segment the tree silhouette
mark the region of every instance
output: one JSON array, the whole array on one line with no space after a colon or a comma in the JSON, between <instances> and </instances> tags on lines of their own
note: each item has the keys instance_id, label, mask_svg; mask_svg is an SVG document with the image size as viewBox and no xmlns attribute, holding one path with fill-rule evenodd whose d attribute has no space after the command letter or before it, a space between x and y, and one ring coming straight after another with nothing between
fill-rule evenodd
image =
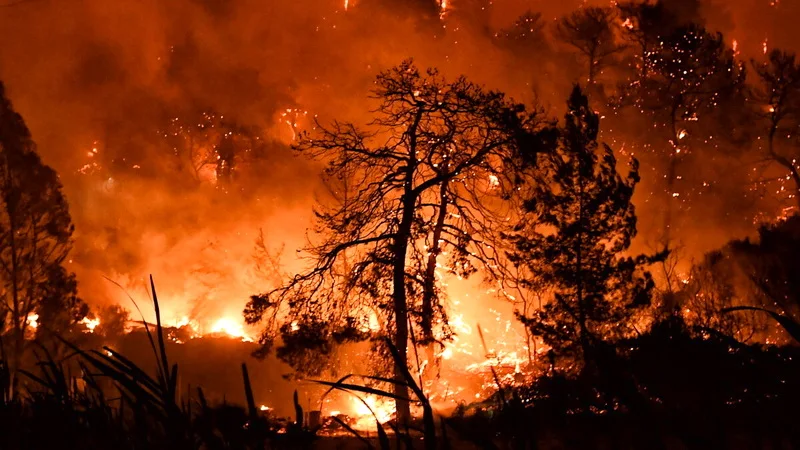
<instances>
[{"instance_id":1,"label":"tree silhouette","mask_svg":"<svg viewBox=\"0 0 800 450\"><path fill-rule=\"evenodd\" d=\"M760 228L758 241L754 242L749 239L734 241L728 244L731 252L737 256L740 266L756 292L751 301L753 306L763 306L799 321L800 321L800 267L797 263L797 253L800 249L800 216L795 215L780 223L765 225Z\"/></svg>"},{"instance_id":2,"label":"tree silhouette","mask_svg":"<svg viewBox=\"0 0 800 450\"><path fill-rule=\"evenodd\" d=\"M60 265L53 265L49 267L50 272L47 276L47 283L41 288L42 295L35 313L38 315L37 322L43 325L36 329L36 338L42 345L49 344L52 355L59 355L67 348L58 337L64 337L74 342L73 335L87 329L83 326L79 326L80 322L89 314L89 306L78 297L77 290L77 280L75 274L69 272Z\"/></svg>"},{"instance_id":3,"label":"tree silhouette","mask_svg":"<svg viewBox=\"0 0 800 450\"><path fill-rule=\"evenodd\" d=\"M794 198L795 203L800 207L800 166L798 160L800 156L800 142L794 132L800 124L800 66L794 54L775 49L770 53L768 61L760 63L752 61L760 85L755 87L753 97L757 104L757 113L765 124L767 139L765 161L771 164L777 164L791 179L794 185L790 198ZM778 178L785 181L785 174Z\"/></svg>"},{"instance_id":4,"label":"tree silhouette","mask_svg":"<svg viewBox=\"0 0 800 450\"><path fill-rule=\"evenodd\" d=\"M557 151L540 155L539 167L544 171L545 181L538 182L525 206L525 215L508 239L516 246L511 260L525 268L525 280L528 285L547 292L549 300L541 309L522 319L535 335L540 337L560 356L589 363L593 360L592 351L601 341L625 336L632 328L631 319L636 311L649 304L653 282L649 274L642 269L642 265L653 261L655 257L623 257L636 233L636 218L631 200L638 177L638 163L633 159L630 173L624 178L617 172L613 151L607 146L599 148L596 140L599 129L599 118L590 108L586 97L577 85L568 100L568 110Z\"/></svg>"},{"instance_id":5,"label":"tree silhouette","mask_svg":"<svg viewBox=\"0 0 800 450\"><path fill-rule=\"evenodd\" d=\"M0 83L0 177L0 286L3 301L0 307L0 313L7 330L3 344L14 370L18 370L26 345L26 335L30 326L30 317L45 305L56 302L68 307L78 306L80 302L74 301L74 277L65 271L62 264L71 248L73 228L66 200L61 191L61 184L55 171L40 160L29 132L21 116L15 112L5 94L4 86Z\"/></svg>"},{"instance_id":6,"label":"tree silhouette","mask_svg":"<svg viewBox=\"0 0 800 450\"><path fill-rule=\"evenodd\" d=\"M636 81L640 81L648 77L650 67L647 63L651 52L659 46L663 37L672 35L678 27L694 23L701 18L697 12L699 5L696 0L690 0L683 2L670 1L666 2L660 0L653 2L645 0L621 2L616 5L622 20L622 30L626 40L633 44L635 55ZM680 17L689 17L688 22Z\"/></svg>"},{"instance_id":7,"label":"tree silhouette","mask_svg":"<svg viewBox=\"0 0 800 450\"><path fill-rule=\"evenodd\" d=\"M742 66L734 60L732 50L726 48L721 34L711 34L698 25L692 24L676 28L669 36L662 36L657 44L647 52L645 61L647 76L631 86L630 90L625 94L634 108L652 117L655 127L662 130L667 146L661 145L666 173L664 224L662 240L665 246L669 244L675 206L675 201L687 201L675 184L681 175L679 171L681 163L693 149L692 142L705 143L709 131L714 129L714 119L719 113L721 103L732 103L743 88L744 74Z\"/></svg>"},{"instance_id":8,"label":"tree silhouette","mask_svg":"<svg viewBox=\"0 0 800 450\"><path fill-rule=\"evenodd\" d=\"M316 243L306 248L314 267L310 271L296 275L288 284L262 295L253 296L244 313L248 323L266 322L260 341L266 351L279 334L284 342L300 342L327 352L332 341L362 340L370 336L390 336L401 357L395 368L395 377L407 362L408 339L416 336L446 338L450 333L442 297L445 292L435 268L440 264L444 271L466 277L475 272L477 261L489 263L499 257L496 248L483 241L492 227L491 204L513 191L521 149L538 149L533 131L537 116L506 100L501 93L488 92L463 78L448 83L433 70L422 73L409 61L378 75L374 98L380 103L368 131L339 121L328 127L318 125L313 136L303 136L296 148L302 153L326 161L325 178L338 201L317 205ZM398 420L408 420L408 403L398 400ZM397 384L394 393L407 399L407 387Z\"/></svg>"},{"instance_id":9,"label":"tree silhouette","mask_svg":"<svg viewBox=\"0 0 800 450\"><path fill-rule=\"evenodd\" d=\"M561 19L557 25L555 34L557 38L573 47L586 59L588 76L588 87L593 88L595 84L597 75L602 69L610 64L613 55L620 52L624 47L616 42L613 27L613 21L615 17L615 12L612 8L586 7L578 10Z\"/></svg>"}]
</instances>

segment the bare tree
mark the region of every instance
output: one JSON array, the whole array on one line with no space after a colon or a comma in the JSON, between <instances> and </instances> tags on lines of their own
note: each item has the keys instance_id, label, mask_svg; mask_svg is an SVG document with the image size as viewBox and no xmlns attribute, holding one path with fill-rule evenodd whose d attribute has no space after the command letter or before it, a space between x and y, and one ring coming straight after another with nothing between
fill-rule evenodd
<instances>
[{"instance_id":1,"label":"bare tree","mask_svg":"<svg viewBox=\"0 0 800 450\"><path fill-rule=\"evenodd\" d=\"M339 201L318 205L314 242L305 249L313 266L308 272L295 275L288 284L251 299L244 313L248 323L266 323L260 341L267 350L279 335L285 342L306 335L306 344L328 350L331 342L382 336L390 337L400 354L393 374L400 379L402 366L407 366L408 341L415 336L446 338L450 332L442 298L444 290L435 268L465 277L475 272L477 260L491 266L500 256L498 249L483 241L487 229L493 230L490 211L502 215L506 199L514 192L516 166L524 150L536 151L537 143L533 130L537 117L505 99L501 93L488 92L463 78L447 83L434 69L422 74L409 60L378 76L374 97L379 103L367 132L352 124L335 122L330 128L319 125L313 136L304 135L296 147L299 152L326 161L325 180L349 191L347 197L338 192ZM409 403L398 399L398 421L409 419ZM407 398L407 387L399 382L393 387L398 398Z\"/></svg>"},{"instance_id":2,"label":"bare tree","mask_svg":"<svg viewBox=\"0 0 800 450\"><path fill-rule=\"evenodd\" d=\"M771 51L767 62L752 62L760 84L754 90L754 98L759 109L757 112L765 124L766 132L766 153L763 161L770 165L777 165L786 173L777 178L783 181L790 178L794 186L790 195L800 208L800 142L797 138L797 129L800 124L800 63L797 63L795 54L777 50Z\"/></svg>"},{"instance_id":3,"label":"bare tree","mask_svg":"<svg viewBox=\"0 0 800 450\"><path fill-rule=\"evenodd\" d=\"M588 66L588 86L593 87L596 81L597 75L612 62L612 56L623 50L624 46L616 42L613 24L615 17L615 12L612 8L586 7L578 10L561 19L558 23L556 29L556 37L576 49L584 58Z\"/></svg>"},{"instance_id":4,"label":"bare tree","mask_svg":"<svg viewBox=\"0 0 800 450\"><path fill-rule=\"evenodd\" d=\"M681 290L677 294L680 298L681 314L689 325L704 330L712 329L733 337L745 343L767 330L767 318L752 311L735 314L722 313L725 308L748 305L752 306L754 300L757 296L757 291L752 288L749 278L745 272L741 259L734 251L735 246L729 246L721 250L708 253L699 264L694 265Z\"/></svg>"}]
</instances>

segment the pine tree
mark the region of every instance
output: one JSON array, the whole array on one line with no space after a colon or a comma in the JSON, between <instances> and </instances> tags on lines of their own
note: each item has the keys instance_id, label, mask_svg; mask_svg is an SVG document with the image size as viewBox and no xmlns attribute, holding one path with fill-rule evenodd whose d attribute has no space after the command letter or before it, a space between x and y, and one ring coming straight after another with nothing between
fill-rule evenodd
<instances>
[{"instance_id":1,"label":"pine tree","mask_svg":"<svg viewBox=\"0 0 800 450\"><path fill-rule=\"evenodd\" d=\"M510 258L527 273L524 280L526 285L546 292L549 302L529 317L521 317L533 334L540 337L557 355L588 363L592 358L592 350L598 343L626 335L632 329L634 313L649 303L653 281L642 265L654 258L624 256L636 234L636 217L631 199L638 180L637 162L633 159L630 173L624 178L617 171L613 151L606 145L599 148L597 141L599 118L589 107L587 98L576 85L568 102L568 111L556 152L540 154L539 167L545 170L524 207L524 214L514 233L508 237L516 248Z\"/></svg>"},{"instance_id":2,"label":"pine tree","mask_svg":"<svg viewBox=\"0 0 800 450\"><path fill-rule=\"evenodd\" d=\"M578 10L563 18L558 22L556 30L556 37L578 51L585 60L587 67L587 81L590 89L595 86L597 75L612 62L612 57L625 48L616 42L613 25L615 18L615 10L610 8L588 7Z\"/></svg>"}]
</instances>

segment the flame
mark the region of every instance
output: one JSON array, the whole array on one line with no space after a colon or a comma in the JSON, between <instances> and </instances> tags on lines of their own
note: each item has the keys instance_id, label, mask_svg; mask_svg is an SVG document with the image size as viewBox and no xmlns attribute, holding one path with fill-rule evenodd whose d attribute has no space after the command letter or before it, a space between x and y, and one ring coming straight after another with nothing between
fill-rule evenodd
<instances>
[{"instance_id":1,"label":"flame","mask_svg":"<svg viewBox=\"0 0 800 450\"><path fill-rule=\"evenodd\" d=\"M631 30L634 28L634 25L630 17L629 17L625 19L625 20L622 24L623 27L628 29Z\"/></svg>"},{"instance_id":2,"label":"flame","mask_svg":"<svg viewBox=\"0 0 800 450\"><path fill-rule=\"evenodd\" d=\"M39 315L35 313L32 313L27 316L26 322L27 322L29 327L34 330L38 328L38 321Z\"/></svg>"},{"instance_id":3,"label":"flame","mask_svg":"<svg viewBox=\"0 0 800 450\"><path fill-rule=\"evenodd\" d=\"M94 333L95 328L100 324L100 318L90 319L87 317L85 317L79 322L85 325L87 334L88 333Z\"/></svg>"},{"instance_id":4,"label":"flame","mask_svg":"<svg viewBox=\"0 0 800 450\"><path fill-rule=\"evenodd\" d=\"M227 317L223 317L216 321L211 328L211 333L225 334L231 337L241 338L245 342L252 342L252 340L245 331L243 325L237 320Z\"/></svg>"},{"instance_id":5,"label":"flame","mask_svg":"<svg viewBox=\"0 0 800 450\"><path fill-rule=\"evenodd\" d=\"M362 398L353 397L351 400L351 407L356 419L353 428L357 430L367 430L376 428L376 421L383 424L391 420L396 411L394 400L380 397L370 394Z\"/></svg>"}]
</instances>

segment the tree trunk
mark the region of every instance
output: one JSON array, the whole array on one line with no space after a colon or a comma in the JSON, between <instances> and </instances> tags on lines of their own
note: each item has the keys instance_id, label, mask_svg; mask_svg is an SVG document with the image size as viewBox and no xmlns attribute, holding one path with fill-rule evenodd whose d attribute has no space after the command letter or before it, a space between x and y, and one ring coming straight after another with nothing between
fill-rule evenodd
<instances>
[{"instance_id":1,"label":"tree trunk","mask_svg":"<svg viewBox=\"0 0 800 450\"><path fill-rule=\"evenodd\" d=\"M17 206L16 202L10 194L5 200L5 206L9 221L8 227L9 241L9 248L11 255L10 277L12 296L12 319L13 323L10 369L10 392L13 398L16 394L16 376L20 368L24 341L24 334L27 316L22 317L21 302L19 288L19 264L16 239L17 229L16 213ZM5 172L6 192L13 192L13 187L8 160L6 155Z\"/></svg>"},{"instance_id":2,"label":"tree trunk","mask_svg":"<svg viewBox=\"0 0 800 450\"><path fill-rule=\"evenodd\" d=\"M397 396L396 407L398 425L402 427L408 425L410 421L410 405L408 400L400 400L409 398L409 388L404 384L408 381L403 377L408 366L407 353L409 331L408 326L408 312L405 285L405 275L407 251L409 243L414 214L415 199L409 195L411 189L407 189L406 195L403 199L403 211L401 221L394 242L393 293L393 300L395 323L395 328L394 344L400 357L395 361L394 378L397 382L394 386L393 393Z\"/></svg>"},{"instance_id":3,"label":"tree trunk","mask_svg":"<svg viewBox=\"0 0 800 450\"><path fill-rule=\"evenodd\" d=\"M671 109L670 123L672 134L672 148L668 157L667 190L667 196L662 237L665 250L671 241L671 228L673 224L673 218L675 182L680 155L681 148L680 143L680 133L678 129L678 121L677 112L682 102L682 99L674 102Z\"/></svg>"},{"instance_id":4,"label":"tree trunk","mask_svg":"<svg viewBox=\"0 0 800 450\"><path fill-rule=\"evenodd\" d=\"M596 51L593 47L588 56L589 61L588 80L588 91L593 92L595 81L595 71L596 55Z\"/></svg>"},{"instance_id":5,"label":"tree trunk","mask_svg":"<svg viewBox=\"0 0 800 450\"><path fill-rule=\"evenodd\" d=\"M441 248L440 241L447 214L448 201L446 195L449 182L443 181L440 187L440 199L439 210L433 231L432 240L432 245L429 252L426 267L423 293L421 325L422 331L422 342L426 347L429 365L433 363L434 351L433 320L434 310L436 265L438 256L441 252Z\"/></svg>"},{"instance_id":6,"label":"tree trunk","mask_svg":"<svg viewBox=\"0 0 800 450\"><path fill-rule=\"evenodd\" d=\"M409 331L408 311L405 287L406 257L415 213L416 201L417 196L413 190L414 177L416 169L417 131L424 112L423 108L419 107L416 112L414 120L408 130L409 141L407 166L405 168L404 191L402 198L402 209L401 220L394 238L393 247L394 252L392 297L395 322L395 330L394 343L399 356L395 362L394 371L395 384L393 390L396 397L396 410L398 426L409 426L410 419L409 389L404 375L408 367L408 360L407 355Z\"/></svg>"}]
</instances>

